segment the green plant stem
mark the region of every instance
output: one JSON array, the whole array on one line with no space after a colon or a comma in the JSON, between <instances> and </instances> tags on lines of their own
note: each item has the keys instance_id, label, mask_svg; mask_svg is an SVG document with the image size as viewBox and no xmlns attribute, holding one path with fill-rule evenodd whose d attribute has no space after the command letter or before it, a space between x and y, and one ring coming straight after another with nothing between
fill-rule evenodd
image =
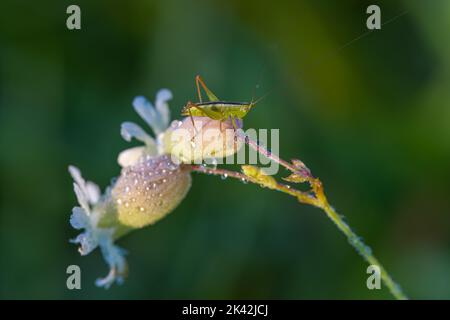
<instances>
[{"instance_id":1,"label":"green plant stem","mask_svg":"<svg viewBox=\"0 0 450 320\"><path fill-rule=\"evenodd\" d=\"M368 246L364 244L360 237L357 236L343 219L327 201L321 181L313 176L308 168L302 162L297 160L297 165L288 162L275 155L266 148L257 142L253 140L241 130L237 130L235 136L255 150L299 176L300 176L311 185L314 195L301 193L296 196L300 202L311 204L323 210L327 215L336 225L340 231L344 233L350 243L370 265L376 265L380 268L381 276L384 283L396 299L408 299L398 284L394 282L392 278L389 274L379 262L377 258L372 254L372 250ZM284 189L287 186L279 186ZM295 195L291 192L286 192L292 195Z\"/></svg>"},{"instance_id":2,"label":"green plant stem","mask_svg":"<svg viewBox=\"0 0 450 320\"><path fill-rule=\"evenodd\" d=\"M357 236L343 219L328 202L324 193L321 181L313 177L307 178L313 189L313 194L294 189L289 185L273 181L272 183L266 184L259 179L250 175L246 175L242 173L218 168L210 168L202 166L190 165L191 170L202 173L230 177L244 181L248 181L266 187L286 193L297 198L299 202L312 205L323 210L330 219L335 223L338 228L347 238L349 242L366 261L371 265L375 265L379 267L381 274L382 281L390 291L395 298L401 300L408 299L402 291L400 287L392 278L373 254L371 249Z\"/></svg>"},{"instance_id":3,"label":"green plant stem","mask_svg":"<svg viewBox=\"0 0 450 320\"><path fill-rule=\"evenodd\" d=\"M389 290L394 297L399 300L406 300L407 296L403 292L399 285L395 282L386 270L381 264L377 258L373 255L372 251L353 231L348 224L344 222L341 216L336 212L334 208L328 204L321 208L327 215L336 225L341 232L346 236L349 242L367 262L371 265L375 265L379 267L381 273L381 277L383 282Z\"/></svg>"}]
</instances>

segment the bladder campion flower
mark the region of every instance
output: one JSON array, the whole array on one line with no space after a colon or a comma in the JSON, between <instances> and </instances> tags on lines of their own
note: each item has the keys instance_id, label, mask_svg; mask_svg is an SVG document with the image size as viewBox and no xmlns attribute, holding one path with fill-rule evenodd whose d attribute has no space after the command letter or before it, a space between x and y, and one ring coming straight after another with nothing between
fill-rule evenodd
<instances>
[{"instance_id":1,"label":"bladder campion flower","mask_svg":"<svg viewBox=\"0 0 450 320\"><path fill-rule=\"evenodd\" d=\"M149 135L136 124L129 122L122 123L121 135L129 142L132 137L144 142L144 146L131 148L119 153L118 162L122 167L121 174L102 196L99 187L91 182L86 182L77 168L70 166L69 171L74 180L74 189L80 206L74 208L70 220L72 226L76 229L84 229L83 233L77 236L72 242L80 244L79 252L83 255L87 255L99 246L104 258L110 267L110 271L106 278L96 280L96 285L108 288L113 282L121 282L127 271L127 266L122 249L114 245L114 241L134 229L141 228L154 223L172 211L181 201L189 190L191 183L190 171L186 168L172 162L171 157L166 154L160 140L169 124L169 111L167 102L172 96L169 90L164 89L159 91L156 97L155 108L143 97L135 98L133 105L138 114L144 119L153 130L156 136L156 140Z\"/></svg>"},{"instance_id":2,"label":"bladder campion flower","mask_svg":"<svg viewBox=\"0 0 450 320\"><path fill-rule=\"evenodd\" d=\"M155 134L155 139L143 130L137 123L125 122L121 124L121 135L127 142L135 138L145 145L126 149L118 155L118 162L122 169L120 174L112 185L108 187L103 195L100 194L100 188L92 182L86 182L77 168L70 166L69 171L75 181L74 188L80 206L74 208L70 221L74 229L84 229L83 233L71 241L80 244L79 252L85 256L100 246L103 256L111 270L105 278L96 280L97 285L107 288L115 282L121 282L126 274L127 266L123 250L114 244L114 241L133 230L153 224L171 212L184 198L191 186L191 167L184 164L232 155L243 145L235 139L232 121L219 121L195 116L194 120L185 117L182 121L175 120L169 126L170 114L167 102L172 98L171 92L165 88L157 92L154 106L142 96L136 97L133 102L134 109L149 126ZM242 128L242 121L237 121L238 128Z\"/></svg>"}]
</instances>

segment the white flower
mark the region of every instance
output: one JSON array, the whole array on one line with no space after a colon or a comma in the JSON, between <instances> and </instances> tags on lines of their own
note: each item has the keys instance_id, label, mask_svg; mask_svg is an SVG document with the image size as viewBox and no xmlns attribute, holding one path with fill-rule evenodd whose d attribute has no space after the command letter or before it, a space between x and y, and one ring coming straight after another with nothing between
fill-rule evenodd
<instances>
[{"instance_id":1,"label":"white flower","mask_svg":"<svg viewBox=\"0 0 450 320\"><path fill-rule=\"evenodd\" d=\"M156 140L148 134L138 125L132 122L124 122L121 126L121 135L127 142L134 138L144 143L145 146L126 149L119 154L118 163L123 167L127 167L135 164L144 156L155 156L163 154L162 139L165 130L168 128L170 119L170 113L167 102L172 98L172 94L170 90L166 89L162 89L157 92L155 106L152 105L145 97L141 96L136 97L133 101L133 106L135 110L141 117L151 128L156 136Z\"/></svg>"},{"instance_id":2,"label":"white flower","mask_svg":"<svg viewBox=\"0 0 450 320\"><path fill-rule=\"evenodd\" d=\"M172 93L167 89L161 89L156 96L155 107L143 97L139 96L134 99L133 104L135 110L153 130L156 140L149 135L138 125L132 122L124 122L121 126L121 135L127 142L134 138L144 143L144 146L130 148L119 153L118 162L123 168L134 165L149 156L153 157L170 154L173 162L189 164L196 162L201 162L208 159L216 159L226 157L235 153L242 147L243 143L235 140L235 130L231 118L224 121L213 120L206 117L186 117L181 121L175 120L169 127L170 115L167 101L172 98ZM237 128L242 128L242 120L237 120Z\"/></svg>"},{"instance_id":3,"label":"white flower","mask_svg":"<svg viewBox=\"0 0 450 320\"><path fill-rule=\"evenodd\" d=\"M110 268L109 274L105 278L96 280L97 285L107 288L116 281L120 283L122 281L127 269L123 250L113 244L114 228L100 228L98 224L100 220L105 214L106 207L105 206L109 198L110 192L108 191L101 197L99 187L94 183L83 179L78 168L69 165L69 171L74 180L74 190L78 200L80 207L74 207L70 219L70 224L77 230L83 229L86 230L70 242L80 244L79 251L81 255L87 255L99 246L102 252L103 256Z\"/></svg>"},{"instance_id":4,"label":"white flower","mask_svg":"<svg viewBox=\"0 0 450 320\"><path fill-rule=\"evenodd\" d=\"M85 230L70 242L80 244L79 251L81 255L87 255L99 246L103 256L110 268L109 274L105 278L96 280L96 285L107 288L115 282L121 282L127 270L127 266L123 250L114 244L114 240L130 230L129 226L125 226L118 219L116 200L111 193L115 185L108 188L104 195L101 195L99 187L94 183L83 179L80 172L76 167L70 166L69 171L74 180L74 189L79 205L73 208L70 222L73 228ZM172 93L166 89L161 89L156 96L155 107L143 97L136 97L133 102L134 109L146 122L152 129L157 137L157 141L149 135L137 124L130 122L124 122L121 127L121 136L129 142L133 138L143 142L144 146L131 148L124 151L119 155L118 162L123 167L128 167L135 164L144 156L155 157L162 154L159 144L163 134L169 124L170 113L167 103L172 97ZM122 181L122 175L118 181Z\"/></svg>"},{"instance_id":5,"label":"white flower","mask_svg":"<svg viewBox=\"0 0 450 320\"><path fill-rule=\"evenodd\" d=\"M111 269L105 278L96 280L96 285L107 288L115 282L121 282L127 271L127 264L124 257L125 251L113 244L116 240L128 232L154 223L170 213L183 199L189 191L191 184L190 168L175 162L172 156L187 164L198 158L203 160L209 157L223 157L233 153L238 149L234 141L234 132L231 119L223 122L207 118L185 119L181 121L174 121L169 128L170 114L167 102L172 98L172 93L165 88L157 92L154 106L143 97L136 97L133 102L134 109L151 128L157 139L152 137L138 125L132 122L124 122L121 126L121 135L127 142L134 138L144 143L144 146L135 147L125 150L119 154L118 161L122 167L121 174L112 186L110 186L102 196L97 185L83 179L79 170L71 165L68 169L74 180L74 189L80 206L73 208L70 223L76 229L84 229L84 231L70 242L80 244L79 251L81 255L87 255L99 246L105 260ZM205 139L205 135L196 128L216 129L214 134ZM179 133L186 134L187 138L180 144L172 138ZM194 145L192 155L187 157L185 151ZM206 153L204 149L212 150L213 154ZM242 122L238 120L238 127L242 127Z\"/></svg>"}]
</instances>

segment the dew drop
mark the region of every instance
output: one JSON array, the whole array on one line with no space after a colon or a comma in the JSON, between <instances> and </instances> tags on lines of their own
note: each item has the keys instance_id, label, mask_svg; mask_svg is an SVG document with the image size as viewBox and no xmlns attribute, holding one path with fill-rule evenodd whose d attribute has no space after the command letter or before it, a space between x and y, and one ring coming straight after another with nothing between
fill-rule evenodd
<instances>
[{"instance_id":1,"label":"dew drop","mask_svg":"<svg viewBox=\"0 0 450 320\"><path fill-rule=\"evenodd\" d=\"M175 120L171 122L171 128L174 129L179 128L181 126L182 122L177 120Z\"/></svg>"},{"instance_id":2,"label":"dew drop","mask_svg":"<svg viewBox=\"0 0 450 320\"><path fill-rule=\"evenodd\" d=\"M214 169L216 169L218 164L218 162L216 158L213 158L211 162L213 170Z\"/></svg>"}]
</instances>

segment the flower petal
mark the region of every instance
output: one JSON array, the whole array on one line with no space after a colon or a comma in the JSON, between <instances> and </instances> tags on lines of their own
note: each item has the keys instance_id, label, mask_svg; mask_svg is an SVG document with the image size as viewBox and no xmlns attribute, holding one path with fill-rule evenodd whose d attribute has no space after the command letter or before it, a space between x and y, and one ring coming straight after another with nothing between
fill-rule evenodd
<instances>
[{"instance_id":1,"label":"flower petal","mask_svg":"<svg viewBox=\"0 0 450 320\"><path fill-rule=\"evenodd\" d=\"M158 115L155 109L151 103L144 97L142 96L137 96L133 101L133 106L135 110L140 116L142 118L143 118L152 129L157 134L161 132L160 124L160 120Z\"/></svg>"},{"instance_id":2,"label":"flower petal","mask_svg":"<svg viewBox=\"0 0 450 320\"><path fill-rule=\"evenodd\" d=\"M69 172L73 178L75 182L74 183L74 189L78 202L88 215L90 212L89 204L96 204L100 197L100 190L98 186L94 183L89 181L86 182L83 178L79 169L73 166L69 166Z\"/></svg>"},{"instance_id":3,"label":"flower petal","mask_svg":"<svg viewBox=\"0 0 450 320\"><path fill-rule=\"evenodd\" d=\"M155 140L151 137L138 125L132 122L125 122L121 124L121 134L124 139L129 142L133 138L143 142L147 145L152 146L156 146Z\"/></svg>"},{"instance_id":4,"label":"flower petal","mask_svg":"<svg viewBox=\"0 0 450 320\"><path fill-rule=\"evenodd\" d=\"M86 188L88 199L91 204L95 204L100 200L101 192L99 186L94 183L90 181L87 181L86 186Z\"/></svg>"},{"instance_id":5,"label":"flower petal","mask_svg":"<svg viewBox=\"0 0 450 320\"><path fill-rule=\"evenodd\" d=\"M90 226L90 222L89 218L84 209L83 209L79 207L74 207L72 210L72 214L70 217L70 223L74 229L78 229L86 228Z\"/></svg>"},{"instance_id":6,"label":"flower petal","mask_svg":"<svg viewBox=\"0 0 450 320\"><path fill-rule=\"evenodd\" d=\"M82 178L80 170L77 167L73 166L69 166L69 172L76 183L82 188L83 188L85 184L85 180Z\"/></svg>"},{"instance_id":7,"label":"flower petal","mask_svg":"<svg viewBox=\"0 0 450 320\"><path fill-rule=\"evenodd\" d=\"M134 165L138 163L139 159L145 155L145 147L136 147L128 149L127 149L121 152L118 157L118 161L119 165L123 168Z\"/></svg>"},{"instance_id":8,"label":"flower petal","mask_svg":"<svg viewBox=\"0 0 450 320\"><path fill-rule=\"evenodd\" d=\"M167 128L169 124L170 118L170 113L167 101L171 100L173 96L170 90L166 89L162 89L157 92L155 104L157 112L158 112L161 118L162 125L164 126L163 130Z\"/></svg>"},{"instance_id":9,"label":"flower petal","mask_svg":"<svg viewBox=\"0 0 450 320\"><path fill-rule=\"evenodd\" d=\"M79 251L81 255L86 255L93 251L98 245L98 240L96 236L89 230L85 232L80 234L74 239L70 240L71 243L79 243L80 245L79 249L77 250Z\"/></svg>"},{"instance_id":10,"label":"flower petal","mask_svg":"<svg viewBox=\"0 0 450 320\"><path fill-rule=\"evenodd\" d=\"M104 258L110 268L108 275L104 278L96 279L96 285L100 287L108 288L115 282L122 283L123 279L126 275L127 269L127 265L126 261L124 257L126 252L121 248L113 244L112 238L113 230L104 230L100 238L100 247Z\"/></svg>"},{"instance_id":11,"label":"flower petal","mask_svg":"<svg viewBox=\"0 0 450 320\"><path fill-rule=\"evenodd\" d=\"M77 199L77 200L80 205L85 211L88 215L90 212L90 208L88 203L88 199L86 194L79 184L75 183L73 183L74 191L76 195Z\"/></svg>"}]
</instances>

